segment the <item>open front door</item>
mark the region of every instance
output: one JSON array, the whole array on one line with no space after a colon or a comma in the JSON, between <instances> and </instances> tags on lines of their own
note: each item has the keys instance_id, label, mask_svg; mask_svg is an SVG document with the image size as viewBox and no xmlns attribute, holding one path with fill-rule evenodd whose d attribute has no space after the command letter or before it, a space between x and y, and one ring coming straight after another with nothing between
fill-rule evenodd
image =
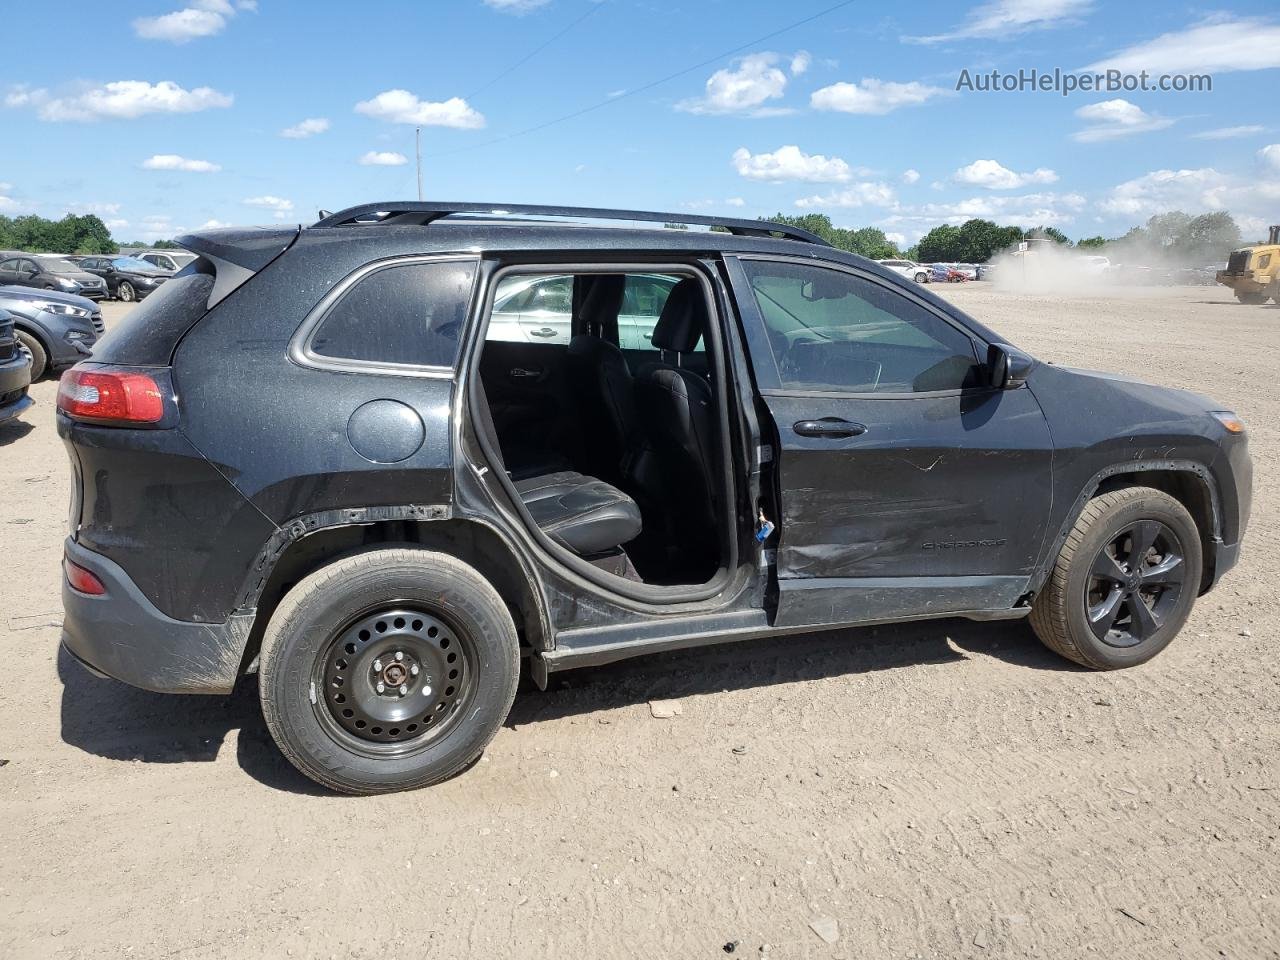
<instances>
[{"instance_id":1,"label":"open front door","mask_svg":"<svg viewBox=\"0 0 1280 960\"><path fill-rule=\"evenodd\" d=\"M994 390L987 387L974 336L940 310L868 274L786 259L740 258L731 267L762 398L775 423L779 440L778 473L782 510L777 558L778 626L824 625L1012 609L1025 590L1042 544L1051 491L1052 447L1045 419L1030 389Z\"/></svg>"}]
</instances>

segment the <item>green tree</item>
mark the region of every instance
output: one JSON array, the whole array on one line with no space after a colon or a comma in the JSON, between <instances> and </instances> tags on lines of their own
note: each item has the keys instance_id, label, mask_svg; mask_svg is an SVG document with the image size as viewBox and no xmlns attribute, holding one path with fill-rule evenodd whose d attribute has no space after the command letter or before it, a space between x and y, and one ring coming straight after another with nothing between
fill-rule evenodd
<instances>
[{"instance_id":1,"label":"green tree","mask_svg":"<svg viewBox=\"0 0 1280 960\"><path fill-rule=\"evenodd\" d=\"M1060 229L1050 226L1040 226L1026 231L1025 235L1025 239L1048 239L1068 247L1072 245L1071 241Z\"/></svg>"},{"instance_id":2,"label":"green tree","mask_svg":"<svg viewBox=\"0 0 1280 960\"><path fill-rule=\"evenodd\" d=\"M116 253L119 248L112 239L106 225L95 215L79 216L69 214L56 222L33 214L14 218L0 217L0 248L68 254L77 253Z\"/></svg>"},{"instance_id":3,"label":"green tree","mask_svg":"<svg viewBox=\"0 0 1280 960\"><path fill-rule=\"evenodd\" d=\"M806 230L817 235L836 248L874 259L897 258L899 254L896 246L887 239L881 229L870 227L850 229L834 226L826 214L808 214L800 216L791 216L780 213L767 219Z\"/></svg>"},{"instance_id":4,"label":"green tree","mask_svg":"<svg viewBox=\"0 0 1280 960\"><path fill-rule=\"evenodd\" d=\"M953 225L943 225L934 228L922 237L918 245L919 258L925 262L961 262L963 242L960 228Z\"/></svg>"},{"instance_id":5,"label":"green tree","mask_svg":"<svg viewBox=\"0 0 1280 960\"><path fill-rule=\"evenodd\" d=\"M1093 237L1083 238L1076 242L1076 247L1080 249L1096 249L1104 247L1108 241L1103 237L1099 235Z\"/></svg>"}]
</instances>

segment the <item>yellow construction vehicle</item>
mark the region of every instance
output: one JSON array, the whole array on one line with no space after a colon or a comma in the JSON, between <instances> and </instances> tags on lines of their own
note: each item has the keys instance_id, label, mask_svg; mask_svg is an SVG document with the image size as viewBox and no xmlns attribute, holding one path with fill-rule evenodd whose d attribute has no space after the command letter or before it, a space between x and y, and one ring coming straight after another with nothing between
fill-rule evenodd
<instances>
[{"instance_id":1,"label":"yellow construction vehicle","mask_svg":"<svg viewBox=\"0 0 1280 960\"><path fill-rule=\"evenodd\" d=\"M1269 227L1269 237L1266 243L1237 249L1230 254L1226 270L1216 272L1217 282L1232 288L1238 301L1244 304L1256 305L1264 303L1269 297L1280 305L1280 224Z\"/></svg>"}]
</instances>

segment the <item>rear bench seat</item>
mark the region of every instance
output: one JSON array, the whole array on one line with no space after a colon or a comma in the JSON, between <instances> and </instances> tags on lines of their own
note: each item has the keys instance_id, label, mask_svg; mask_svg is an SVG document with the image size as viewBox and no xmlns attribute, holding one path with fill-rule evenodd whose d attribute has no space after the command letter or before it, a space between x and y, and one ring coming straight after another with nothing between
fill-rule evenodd
<instances>
[{"instance_id":1,"label":"rear bench seat","mask_svg":"<svg viewBox=\"0 0 1280 960\"><path fill-rule=\"evenodd\" d=\"M557 543L585 558L610 552L636 537L642 530L641 514L635 502L623 492L600 480L569 470L515 481L514 485L528 511L541 530Z\"/></svg>"}]
</instances>

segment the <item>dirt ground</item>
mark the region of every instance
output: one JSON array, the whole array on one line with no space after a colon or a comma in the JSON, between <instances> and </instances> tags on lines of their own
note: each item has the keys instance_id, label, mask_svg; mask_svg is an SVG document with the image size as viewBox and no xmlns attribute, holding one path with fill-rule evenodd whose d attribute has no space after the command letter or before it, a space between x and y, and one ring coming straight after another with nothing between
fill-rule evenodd
<instances>
[{"instance_id":1,"label":"dirt ground","mask_svg":"<svg viewBox=\"0 0 1280 960\"><path fill-rule=\"evenodd\" d=\"M415 793L357 800L323 794L285 764L267 737L250 680L229 699L155 696L92 677L59 655L59 564L67 504L67 464L53 426L54 382L38 384L25 424L0 428L0 532L6 569L0 580L0 630L5 664L0 703L0 957L652 957L774 957L1280 957L1280 470L1280 307L1238 307L1221 288L1172 288L1128 300L1014 296L977 283L941 291L1042 359L1113 370L1210 393L1249 423L1256 466L1256 501L1242 565L1198 605L1182 637L1150 665L1109 675L1081 671L1043 650L1025 624L951 621L731 645L561 675L546 694L523 688L509 723L477 766L442 786ZM646 703L655 697L681 700L683 715L655 720Z\"/></svg>"}]
</instances>

